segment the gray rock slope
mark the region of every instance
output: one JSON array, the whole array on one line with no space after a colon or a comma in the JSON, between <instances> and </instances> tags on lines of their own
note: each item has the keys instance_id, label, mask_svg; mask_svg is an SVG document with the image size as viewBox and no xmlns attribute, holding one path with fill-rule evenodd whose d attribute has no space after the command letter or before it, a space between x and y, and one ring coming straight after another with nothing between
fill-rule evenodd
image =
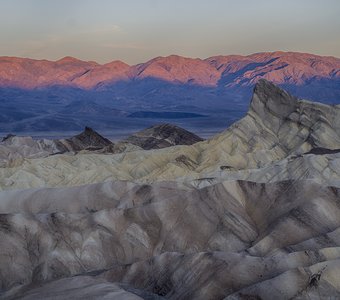
<instances>
[{"instance_id":1,"label":"gray rock slope","mask_svg":"<svg viewBox=\"0 0 340 300\"><path fill-rule=\"evenodd\" d=\"M74 151L89 150L94 149L94 150L103 148L112 144L113 143L109 140L103 137L96 132L91 128L87 127L86 126L84 132L81 133L75 136L68 139L59 140L55 141L58 146L61 150L68 151Z\"/></svg>"},{"instance_id":2,"label":"gray rock slope","mask_svg":"<svg viewBox=\"0 0 340 300\"><path fill-rule=\"evenodd\" d=\"M225 297L241 298L242 292L252 296L261 295L266 299L273 297L296 298L307 295L316 289L325 296L340 291L334 283L339 283L333 276L340 272L337 268L340 251L340 213L339 190L306 181L263 184L240 181L228 181L197 190L173 183L166 182L149 185L135 185L125 182L103 183L84 187L27 191L26 198L19 202L14 200L20 198L13 194L8 197L8 203L1 202L1 234L0 263L2 267L0 280L3 291L16 287L18 295L30 287L18 288L24 284L33 284L81 274L119 285L122 284L170 299L221 299ZM278 280L268 292L268 281L281 277L282 281ZM311 281L319 272L323 273L313 286ZM97 297L104 291L99 288ZM8 291L4 298L11 298Z\"/></svg>"},{"instance_id":3,"label":"gray rock slope","mask_svg":"<svg viewBox=\"0 0 340 300\"><path fill-rule=\"evenodd\" d=\"M103 149L107 147L113 146L113 143L99 134L89 127L85 127L85 130L79 134L67 139L54 140L42 139L35 140L31 137L23 137L12 135L5 137L0 144L0 166L9 167L21 164L25 158L32 158L45 157L59 153L72 152L76 152L84 150L94 151L95 150Z\"/></svg>"},{"instance_id":4,"label":"gray rock slope","mask_svg":"<svg viewBox=\"0 0 340 300\"><path fill-rule=\"evenodd\" d=\"M24 160L10 167L0 167L0 298L5 299L286 299L336 299L340 293L340 106L329 106L300 100L262 79L255 87L249 111L245 117L214 138L187 146L176 146L158 150L138 150L117 154L81 152L76 155L62 154Z\"/></svg>"}]
</instances>

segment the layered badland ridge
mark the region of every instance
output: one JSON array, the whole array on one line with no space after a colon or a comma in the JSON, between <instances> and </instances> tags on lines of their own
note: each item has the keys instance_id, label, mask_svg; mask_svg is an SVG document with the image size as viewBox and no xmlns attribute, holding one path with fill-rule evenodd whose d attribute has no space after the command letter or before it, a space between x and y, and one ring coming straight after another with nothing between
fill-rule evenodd
<instances>
[{"instance_id":1,"label":"layered badland ridge","mask_svg":"<svg viewBox=\"0 0 340 300\"><path fill-rule=\"evenodd\" d=\"M120 141L114 143L101 135L90 127L85 127L84 131L70 138L50 140L51 139L34 139L29 136L17 136L10 134L4 137L0 143L0 167L11 167L20 165L25 158L34 158L47 157L51 155L66 153L70 154L85 153L119 153L128 152L145 149L145 150L165 148L176 145L191 145L204 139L180 127L171 124L161 123L150 127L135 133Z\"/></svg>"},{"instance_id":2,"label":"layered badland ridge","mask_svg":"<svg viewBox=\"0 0 340 300\"><path fill-rule=\"evenodd\" d=\"M119 299L314 299L339 296L340 290L340 196L340 136L339 107L320 104L298 99L269 82L262 80L256 84L249 110L245 117L220 134L211 139L186 146L175 146L158 150L141 150L117 154L69 153L34 159L25 159L19 166L1 169L0 216L0 263L1 297L5 299L63 299L68 298Z\"/></svg>"}]
</instances>

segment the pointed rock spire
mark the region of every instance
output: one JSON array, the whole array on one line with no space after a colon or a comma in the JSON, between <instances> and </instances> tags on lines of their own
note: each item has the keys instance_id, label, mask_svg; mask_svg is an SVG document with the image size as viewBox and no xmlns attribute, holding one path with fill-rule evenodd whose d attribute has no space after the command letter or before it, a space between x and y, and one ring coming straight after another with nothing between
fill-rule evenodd
<instances>
[{"instance_id":1,"label":"pointed rock spire","mask_svg":"<svg viewBox=\"0 0 340 300\"><path fill-rule=\"evenodd\" d=\"M268 113L275 116L280 118L284 118L290 115L294 111L295 111L298 104L298 99L279 87L268 81L263 79L260 79L255 86L253 95L250 106L250 111L254 111L261 117L265 118Z\"/></svg>"}]
</instances>

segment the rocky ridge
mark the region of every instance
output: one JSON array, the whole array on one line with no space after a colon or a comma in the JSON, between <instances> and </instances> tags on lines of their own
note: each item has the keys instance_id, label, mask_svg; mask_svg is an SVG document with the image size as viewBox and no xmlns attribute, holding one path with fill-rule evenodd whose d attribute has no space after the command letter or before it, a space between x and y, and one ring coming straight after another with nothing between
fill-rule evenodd
<instances>
[{"instance_id":1,"label":"rocky ridge","mask_svg":"<svg viewBox=\"0 0 340 300\"><path fill-rule=\"evenodd\" d=\"M125 141L140 147L145 150L155 149L159 149L177 145L191 145L201 141L203 141L203 139L196 135L184 129L177 126L165 123L163 124L155 125L151 127L136 133L128 137Z\"/></svg>"},{"instance_id":2,"label":"rocky ridge","mask_svg":"<svg viewBox=\"0 0 340 300\"><path fill-rule=\"evenodd\" d=\"M0 141L0 166L17 166L24 162L24 158L36 158L65 153L70 155L80 153L111 153L111 154L135 151L144 149L148 150L153 149L159 149L176 145L190 145L203 140L203 139L192 133L184 129L174 125L168 124L159 124L136 133L121 141L114 143L102 136L91 128L85 127L83 132L70 138L56 140L42 139L35 140L31 137L22 137L9 134Z\"/></svg>"}]
</instances>

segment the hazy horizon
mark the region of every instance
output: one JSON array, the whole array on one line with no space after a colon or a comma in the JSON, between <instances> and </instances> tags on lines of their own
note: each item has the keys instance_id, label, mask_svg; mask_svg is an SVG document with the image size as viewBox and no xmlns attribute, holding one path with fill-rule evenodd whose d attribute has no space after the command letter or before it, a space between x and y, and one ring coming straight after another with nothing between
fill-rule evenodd
<instances>
[{"instance_id":1,"label":"hazy horizon","mask_svg":"<svg viewBox=\"0 0 340 300\"><path fill-rule=\"evenodd\" d=\"M340 57L340 44L338 40L340 33L340 2L336 0L316 1L318 0L282 1L277 0L243 1L220 0L202 1L189 0L185 1L141 0L114 1L104 0L93 1L85 0L61 1L43 0L1 0L2 8L0 12L0 56L14 56L40 59L57 60L68 55L83 60L104 63L116 60L121 60L129 64L141 63L158 56L166 56L174 54L187 57L207 58L216 55L229 55L234 54L247 55L260 52L287 51L310 53L318 55Z\"/></svg>"}]
</instances>

